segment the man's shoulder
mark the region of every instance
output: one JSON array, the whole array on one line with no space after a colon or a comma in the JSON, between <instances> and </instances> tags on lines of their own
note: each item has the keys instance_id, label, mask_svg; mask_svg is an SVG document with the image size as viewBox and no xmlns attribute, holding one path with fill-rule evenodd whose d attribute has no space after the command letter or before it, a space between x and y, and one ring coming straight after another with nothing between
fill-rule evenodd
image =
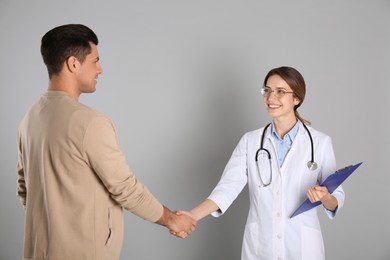
<instances>
[{"instance_id":1,"label":"man's shoulder","mask_svg":"<svg viewBox=\"0 0 390 260\"><path fill-rule=\"evenodd\" d=\"M93 108L81 103L77 103L73 112L72 118L75 120L82 121L80 122L88 123L97 119L105 120L111 121L107 116Z\"/></svg>"}]
</instances>

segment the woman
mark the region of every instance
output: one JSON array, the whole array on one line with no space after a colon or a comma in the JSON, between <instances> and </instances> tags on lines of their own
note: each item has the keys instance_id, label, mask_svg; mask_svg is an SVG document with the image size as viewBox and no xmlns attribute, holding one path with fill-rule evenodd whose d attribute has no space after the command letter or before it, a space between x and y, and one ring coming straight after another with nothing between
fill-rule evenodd
<instances>
[{"instance_id":1,"label":"woman","mask_svg":"<svg viewBox=\"0 0 390 260\"><path fill-rule=\"evenodd\" d=\"M273 120L269 126L247 133L241 138L230 159L219 182L207 199L189 212L182 211L177 214L187 214L193 217L197 221L210 214L217 217L224 213L247 184L249 189L250 207L244 234L242 249L242 260L260 259L317 260L325 259L322 235L316 209L309 210L295 217L289 218L297 207L308 197L311 202L321 201L324 208L329 218L333 218L344 203L344 193L341 185L331 195L326 188L318 185L336 170L336 162L330 137L304 124L310 124L300 116L297 110L305 98L305 83L303 77L296 69L289 67L274 68L266 75L262 92L264 105ZM314 157L312 159L311 139L313 143ZM316 164L311 163L315 160Z\"/></svg>"}]
</instances>

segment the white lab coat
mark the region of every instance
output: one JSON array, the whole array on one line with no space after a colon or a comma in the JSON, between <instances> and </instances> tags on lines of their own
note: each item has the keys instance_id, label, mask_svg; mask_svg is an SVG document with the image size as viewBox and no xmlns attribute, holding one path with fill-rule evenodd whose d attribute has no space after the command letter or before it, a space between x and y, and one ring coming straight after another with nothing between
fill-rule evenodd
<instances>
[{"instance_id":1,"label":"white lab coat","mask_svg":"<svg viewBox=\"0 0 390 260\"><path fill-rule=\"evenodd\" d=\"M264 140L264 148L268 149L271 154L273 180L270 186L259 188L260 181L255 162L255 155L260 146L260 140L264 128L247 133L241 138L228 163L219 182L208 198L217 204L220 210L211 214L216 217L223 214L233 202L245 186L248 183L250 205L242 245L242 260L268 260L272 259L279 260L320 260L325 259L324 247L320 225L317 214L317 208L308 211L290 219L291 215L295 210L307 197L306 193L310 186L320 183L330 174L336 170L336 162L330 137L308 126L312 135L314 146L314 159L318 165L317 170L312 171L307 168L307 163L311 158L311 149L310 138L299 120L300 127L297 134L281 168L279 168L275 146L270 132L271 126L267 129ZM325 210L330 219L342 208L344 201L344 192L340 185L332 194L338 201L338 207L335 213ZM269 167L268 160L262 160L262 166ZM262 178L267 181L268 176Z\"/></svg>"}]
</instances>

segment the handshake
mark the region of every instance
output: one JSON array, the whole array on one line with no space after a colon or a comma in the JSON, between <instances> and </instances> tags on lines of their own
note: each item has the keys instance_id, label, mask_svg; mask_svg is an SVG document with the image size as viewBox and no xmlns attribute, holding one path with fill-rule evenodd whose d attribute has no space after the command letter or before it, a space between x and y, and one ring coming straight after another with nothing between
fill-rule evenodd
<instances>
[{"instance_id":1,"label":"handshake","mask_svg":"<svg viewBox=\"0 0 390 260\"><path fill-rule=\"evenodd\" d=\"M162 216L156 223L166 227L168 228L171 234L180 238L185 238L192 234L192 233L195 229L197 224L197 222L190 212L181 210L179 211L173 212L164 206L164 211Z\"/></svg>"}]
</instances>

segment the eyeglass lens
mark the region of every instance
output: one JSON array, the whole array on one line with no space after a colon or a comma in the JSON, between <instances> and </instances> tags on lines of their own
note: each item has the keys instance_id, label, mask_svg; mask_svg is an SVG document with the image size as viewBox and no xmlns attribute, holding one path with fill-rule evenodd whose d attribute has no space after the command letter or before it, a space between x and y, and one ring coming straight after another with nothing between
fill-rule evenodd
<instances>
[{"instance_id":1,"label":"eyeglass lens","mask_svg":"<svg viewBox=\"0 0 390 260\"><path fill-rule=\"evenodd\" d=\"M282 89L278 89L272 90L271 88L267 87L263 87L261 90L261 94L265 97L267 97L271 95L272 92L276 97L280 98L284 96L287 93L293 93L291 92L287 92L286 90Z\"/></svg>"}]
</instances>

